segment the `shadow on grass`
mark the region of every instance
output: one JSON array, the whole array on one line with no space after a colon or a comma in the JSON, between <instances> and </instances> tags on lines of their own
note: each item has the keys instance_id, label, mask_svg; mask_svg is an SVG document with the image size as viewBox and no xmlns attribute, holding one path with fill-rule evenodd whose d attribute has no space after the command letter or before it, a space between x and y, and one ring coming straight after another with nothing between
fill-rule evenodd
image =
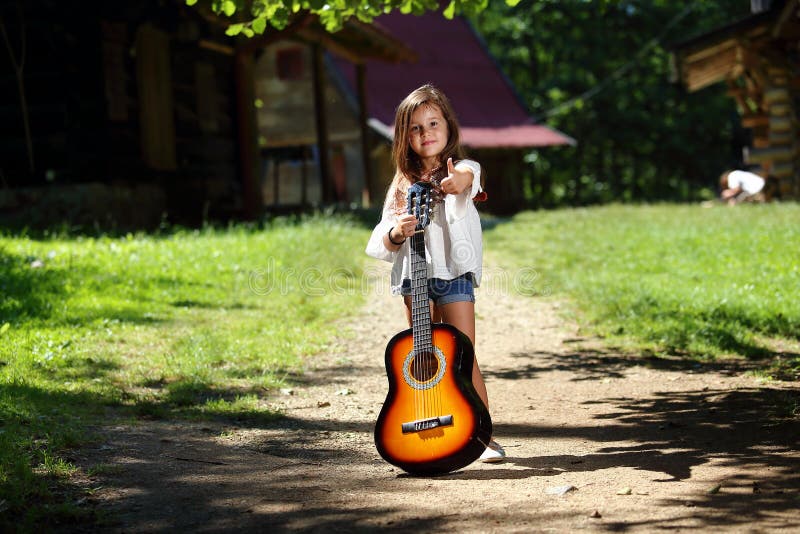
<instances>
[{"instance_id":1,"label":"shadow on grass","mask_svg":"<svg viewBox=\"0 0 800 534\"><path fill-rule=\"evenodd\" d=\"M98 269L89 269L73 266L68 269L50 266L37 266L36 259L8 253L0 250L0 287L4 296L0 304L0 322L47 321L47 327L63 325L72 326L82 326L96 321L109 320L141 324L150 324L162 321L150 313L151 306L142 306L137 300L117 305L94 302L89 306L74 305L65 311L65 305L85 280L108 275ZM158 282L165 288L173 287L175 281L165 279ZM111 286L106 291L113 291L115 287Z\"/></svg>"},{"instance_id":2,"label":"shadow on grass","mask_svg":"<svg viewBox=\"0 0 800 534\"><path fill-rule=\"evenodd\" d=\"M65 297L67 292L64 286L65 273L61 270L37 268L34 263L35 259L9 254L0 248L0 286L2 290L3 298L0 304L0 322L13 320L18 317L44 318L50 315L54 306L61 302Z\"/></svg>"},{"instance_id":3,"label":"shadow on grass","mask_svg":"<svg viewBox=\"0 0 800 534\"><path fill-rule=\"evenodd\" d=\"M261 308L259 306L243 304L238 302L229 304L225 303L200 301L188 299L170 302L171 306L178 308L192 308L217 310L222 309L232 310L241 309L256 310Z\"/></svg>"},{"instance_id":4,"label":"shadow on grass","mask_svg":"<svg viewBox=\"0 0 800 534\"><path fill-rule=\"evenodd\" d=\"M670 324L679 325L671 329L658 332L652 342L665 345L668 352L694 357L707 357L706 353L692 350L692 345L696 343L707 345L724 354L737 354L752 360L761 360L775 357L784 353L759 344L756 336L766 336L796 341L800 340L800 320L785 317L780 314L776 314L767 318L753 316L745 310L729 309L718 309L707 312L660 311L656 319L660 324Z\"/></svg>"},{"instance_id":5,"label":"shadow on grass","mask_svg":"<svg viewBox=\"0 0 800 534\"><path fill-rule=\"evenodd\" d=\"M257 427L270 424L282 417L278 412L268 407L262 401L268 392L261 387L239 388L223 388L199 381L193 378L187 378L169 382L159 381L149 381L141 385L150 388L150 393L132 399L125 408L134 416L150 420L226 421L238 424Z\"/></svg>"},{"instance_id":6,"label":"shadow on grass","mask_svg":"<svg viewBox=\"0 0 800 534\"><path fill-rule=\"evenodd\" d=\"M68 365L54 368L50 377L65 383L100 383L110 385L96 391L69 390L51 386L39 387L20 378L10 382L0 383L0 472L8 476L0 485L0 531L31 531L41 528L90 528L99 516L74 504L87 501L66 477L56 473L74 460L75 452L97 441L101 427L123 421L142 420L200 421L258 427L274 424L281 415L255 400L240 402L241 397L263 392L213 387L190 379L145 384L159 393L143 397L140 393L122 392L111 386L114 382L113 373L119 370L118 365L102 359L88 358L71 361Z\"/></svg>"},{"instance_id":7,"label":"shadow on grass","mask_svg":"<svg viewBox=\"0 0 800 534\"><path fill-rule=\"evenodd\" d=\"M73 266L68 269L49 265L38 267L35 259L6 253L0 250L0 286L3 296L0 306L0 323L37 320L46 321L48 327L63 325L70 326L83 326L99 321L115 321L134 324L156 324L164 321L152 312L166 305L177 308L224 309L258 309L258 307L235 302L230 303L210 302L195 300L153 301L152 297L133 294L125 300L120 299L110 302L95 299L88 304L70 303L68 310L64 306L88 280L105 280L106 287L95 289L96 294L113 294L122 284L127 292L129 280L123 280L124 275L118 273L110 274L97 267L92 268ZM152 277L147 279L148 286L155 286L165 290L159 293L169 294L178 282L170 277ZM180 285L200 294L205 289L217 287L214 282L200 282L181 280Z\"/></svg>"},{"instance_id":8,"label":"shadow on grass","mask_svg":"<svg viewBox=\"0 0 800 534\"><path fill-rule=\"evenodd\" d=\"M5 473L0 486L0 530L7 532L31 532L42 526L54 526L94 520L94 515L71 505L77 498L74 491L64 484L58 473L61 469L59 459L73 447L83 446L97 438L87 428L89 421L103 416L108 408L117 404L118 399L95 392L42 389L19 380L12 383L0 383L0 472ZM100 366L87 373L87 377L100 377L109 371Z\"/></svg>"},{"instance_id":9,"label":"shadow on grass","mask_svg":"<svg viewBox=\"0 0 800 534\"><path fill-rule=\"evenodd\" d=\"M702 304L675 302L657 295L647 294L623 305L626 316L622 318L618 303L614 303L615 308L606 307L597 311L599 328L623 336L655 346L668 353L685 357L706 359L709 352L721 354L735 354L754 360L765 359L783 355L781 351L762 344L762 338L800 342L800 316L786 315L776 310L768 312L757 308L751 309L741 304L709 304L704 308ZM598 298L597 302L604 302L602 298Z\"/></svg>"}]
</instances>

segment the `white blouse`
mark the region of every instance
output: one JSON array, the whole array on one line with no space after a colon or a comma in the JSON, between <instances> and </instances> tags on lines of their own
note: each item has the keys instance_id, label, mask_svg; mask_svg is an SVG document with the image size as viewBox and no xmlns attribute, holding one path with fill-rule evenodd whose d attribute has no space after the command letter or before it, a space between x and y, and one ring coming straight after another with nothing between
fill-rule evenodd
<instances>
[{"instance_id":1,"label":"white blouse","mask_svg":"<svg viewBox=\"0 0 800 534\"><path fill-rule=\"evenodd\" d=\"M481 191L480 181L481 167L477 162L470 160L461 160L454 167L460 170L469 169L473 174L473 184L457 195L445 195L444 200L434 208L432 221L425 231L425 246L428 269L428 277L451 280L467 273L473 273L476 287L480 285L482 270L482 235L479 215L472 199ZM391 274L392 294L399 295L403 278L410 279L410 240L406 240L396 253L388 250L384 245L383 238L398 221L394 206L395 188L390 188L385 201L381 220L374 229L366 248L366 253L375 258L393 263Z\"/></svg>"},{"instance_id":2,"label":"white blouse","mask_svg":"<svg viewBox=\"0 0 800 534\"><path fill-rule=\"evenodd\" d=\"M739 170L733 170L728 175L728 187L732 189L739 187L741 187L742 191L751 195L759 192L764 188L765 180L760 176L752 172Z\"/></svg>"}]
</instances>

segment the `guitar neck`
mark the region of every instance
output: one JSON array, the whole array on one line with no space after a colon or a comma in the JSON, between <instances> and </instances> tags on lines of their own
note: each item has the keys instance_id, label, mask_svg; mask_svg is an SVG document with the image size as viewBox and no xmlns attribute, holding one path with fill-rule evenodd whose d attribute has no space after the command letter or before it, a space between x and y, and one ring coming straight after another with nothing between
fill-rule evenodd
<instances>
[{"instance_id":1,"label":"guitar neck","mask_svg":"<svg viewBox=\"0 0 800 534\"><path fill-rule=\"evenodd\" d=\"M427 265L425 247L424 232L417 232L411 238L411 245L410 249L411 259L412 303L411 309L412 315L412 325L414 348L419 349L432 349L431 328L431 320L428 289Z\"/></svg>"}]
</instances>

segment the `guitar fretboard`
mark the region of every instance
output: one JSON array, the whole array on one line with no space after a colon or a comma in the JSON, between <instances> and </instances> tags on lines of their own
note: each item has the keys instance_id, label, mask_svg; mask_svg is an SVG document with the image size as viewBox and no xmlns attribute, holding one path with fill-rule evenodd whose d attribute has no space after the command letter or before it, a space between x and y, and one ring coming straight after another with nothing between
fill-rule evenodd
<instances>
[{"instance_id":1,"label":"guitar fretboard","mask_svg":"<svg viewBox=\"0 0 800 534\"><path fill-rule=\"evenodd\" d=\"M417 232L411 238L411 270L412 292L412 327L414 348L416 352L432 352L431 321L427 281L427 267L425 247L424 232Z\"/></svg>"}]
</instances>

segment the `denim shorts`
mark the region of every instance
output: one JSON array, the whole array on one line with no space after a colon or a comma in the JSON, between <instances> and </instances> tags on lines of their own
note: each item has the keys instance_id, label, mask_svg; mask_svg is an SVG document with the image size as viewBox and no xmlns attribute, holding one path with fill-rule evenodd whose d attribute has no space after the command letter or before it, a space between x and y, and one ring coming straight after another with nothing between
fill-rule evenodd
<instances>
[{"instance_id":1,"label":"denim shorts","mask_svg":"<svg viewBox=\"0 0 800 534\"><path fill-rule=\"evenodd\" d=\"M451 280L446 280L438 278L432 278L428 279L428 294L430 299L438 306L444 305L456 302L475 302L474 289L474 274L468 273ZM412 294L411 279L404 279L401 288L401 294L405 296L409 296Z\"/></svg>"}]
</instances>

